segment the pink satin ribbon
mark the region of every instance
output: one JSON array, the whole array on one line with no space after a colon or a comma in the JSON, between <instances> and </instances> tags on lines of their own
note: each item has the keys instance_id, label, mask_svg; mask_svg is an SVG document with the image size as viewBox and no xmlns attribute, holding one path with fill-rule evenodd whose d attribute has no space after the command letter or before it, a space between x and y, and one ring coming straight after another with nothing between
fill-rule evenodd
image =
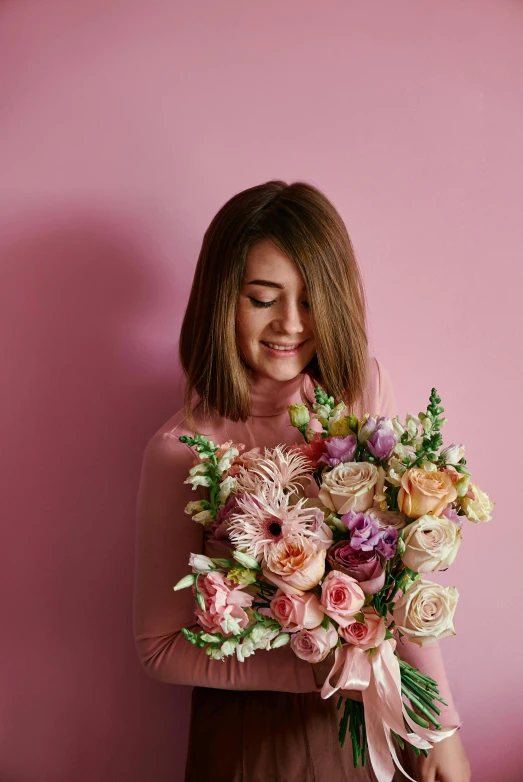
<instances>
[{"instance_id":1,"label":"pink satin ribbon","mask_svg":"<svg viewBox=\"0 0 523 782\"><path fill-rule=\"evenodd\" d=\"M407 778L415 782L403 769L397 755L391 732L391 730L419 749L429 749L436 743L451 735L457 730L458 726L442 730L425 729L417 724L406 712L401 695L401 677L399 663L394 651L396 644L395 639L389 639L379 645L371 655L357 647L349 644L336 648L334 664L321 690L322 698L328 698L338 690L357 690L362 692L369 756L375 773L379 782L391 782L395 772L394 763ZM331 685L331 678L340 671L336 685ZM404 719L412 731L408 733L404 726Z\"/></svg>"}]
</instances>

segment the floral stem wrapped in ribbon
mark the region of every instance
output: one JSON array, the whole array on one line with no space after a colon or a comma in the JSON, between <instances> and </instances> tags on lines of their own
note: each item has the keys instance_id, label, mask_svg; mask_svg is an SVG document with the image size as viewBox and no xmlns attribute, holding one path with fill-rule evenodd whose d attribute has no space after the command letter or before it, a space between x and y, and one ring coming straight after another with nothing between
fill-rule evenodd
<instances>
[{"instance_id":1,"label":"floral stem wrapped in ribbon","mask_svg":"<svg viewBox=\"0 0 523 782\"><path fill-rule=\"evenodd\" d=\"M230 442L217 446L202 435L179 438L196 451L197 457L186 481L195 490L202 486L207 496L189 503L185 511L205 527L204 539L223 542L227 555L221 558L190 554L191 573L182 578L173 589L192 588L196 603L194 628L184 629L185 638L217 661L234 654L241 662L260 649L269 650L289 643L297 657L315 664L332 655L335 661L320 693L324 699L346 689L362 692L362 702L338 696L338 709L343 708L338 735L341 745L350 734L355 766L365 765L368 757L380 782L391 782L395 766L401 767L396 748L408 742L416 753L427 753L434 744L455 732L458 726L444 727L439 721L441 699L437 683L399 658L396 647L403 637L421 646L455 633L453 619L458 597L457 589L428 581L425 574L449 568L461 544L463 520L489 521L494 504L470 477L463 444L443 447L441 430L445 421L436 390L432 389L427 409L418 416L407 414L405 422L380 416L359 419L317 386L312 412L302 403L289 406L290 422L302 432L305 444L245 452L244 445ZM312 479L318 487L317 497L311 496Z\"/></svg>"}]
</instances>

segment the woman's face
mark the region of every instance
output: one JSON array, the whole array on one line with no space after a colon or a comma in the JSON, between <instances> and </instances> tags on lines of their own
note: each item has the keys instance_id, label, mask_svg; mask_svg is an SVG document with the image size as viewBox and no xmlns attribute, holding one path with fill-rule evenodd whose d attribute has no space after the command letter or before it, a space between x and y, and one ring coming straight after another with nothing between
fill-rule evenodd
<instances>
[{"instance_id":1,"label":"woman's face","mask_svg":"<svg viewBox=\"0 0 523 782\"><path fill-rule=\"evenodd\" d=\"M258 375L282 381L292 379L300 373L314 357L316 353L307 293L301 274L292 262L268 239L253 246L248 252L243 281L238 303L236 322L236 334L241 355L245 363Z\"/></svg>"}]
</instances>

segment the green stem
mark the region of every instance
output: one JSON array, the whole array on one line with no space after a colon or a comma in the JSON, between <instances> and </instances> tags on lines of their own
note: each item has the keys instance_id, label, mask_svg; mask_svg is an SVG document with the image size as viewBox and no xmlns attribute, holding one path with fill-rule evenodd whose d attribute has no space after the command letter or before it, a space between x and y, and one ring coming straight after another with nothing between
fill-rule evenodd
<instances>
[{"instance_id":1,"label":"green stem","mask_svg":"<svg viewBox=\"0 0 523 782\"><path fill-rule=\"evenodd\" d=\"M437 729L441 729L441 725L432 715L428 708L424 705L422 701L415 696L411 691L402 684L401 688L403 693L408 697L414 707L415 705L422 713ZM405 705L407 711L414 720L413 711L411 715L411 713L407 706ZM425 727L429 727L428 723Z\"/></svg>"}]
</instances>

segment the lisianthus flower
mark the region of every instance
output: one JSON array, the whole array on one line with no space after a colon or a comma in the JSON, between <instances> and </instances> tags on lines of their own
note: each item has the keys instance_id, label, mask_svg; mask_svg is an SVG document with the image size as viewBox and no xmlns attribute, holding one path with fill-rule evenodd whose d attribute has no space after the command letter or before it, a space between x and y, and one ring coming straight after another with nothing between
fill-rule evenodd
<instances>
[{"instance_id":1,"label":"lisianthus flower","mask_svg":"<svg viewBox=\"0 0 523 782\"><path fill-rule=\"evenodd\" d=\"M382 460L387 459L391 456L398 441L391 420L381 416L376 420L376 427L372 434L366 441L366 447L375 458Z\"/></svg>"},{"instance_id":2,"label":"lisianthus flower","mask_svg":"<svg viewBox=\"0 0 523 782\"><path fill-rule=\"evenodd\" d=\"M334 436L328 439L324 440L326 453L317 461L322 462L332 467L336 466L342 462L348 462L353 460L357 445L357 440L355 434L349 434L345 437L339 436Z\"/></svg>"},{"instance_id":3,"label":"lisianthus flower","mask_svg":"<svg viewBox=\"0 0 523 782\"><path fill-rule=\"evenodd\" d=\"M349 511L339 519L351 532L350 545L356 550L360 550L369 551L375 548L381 539L383 532L377 520L372 518L365 513L356 513Z\"/></svg>"}]
</instances>

